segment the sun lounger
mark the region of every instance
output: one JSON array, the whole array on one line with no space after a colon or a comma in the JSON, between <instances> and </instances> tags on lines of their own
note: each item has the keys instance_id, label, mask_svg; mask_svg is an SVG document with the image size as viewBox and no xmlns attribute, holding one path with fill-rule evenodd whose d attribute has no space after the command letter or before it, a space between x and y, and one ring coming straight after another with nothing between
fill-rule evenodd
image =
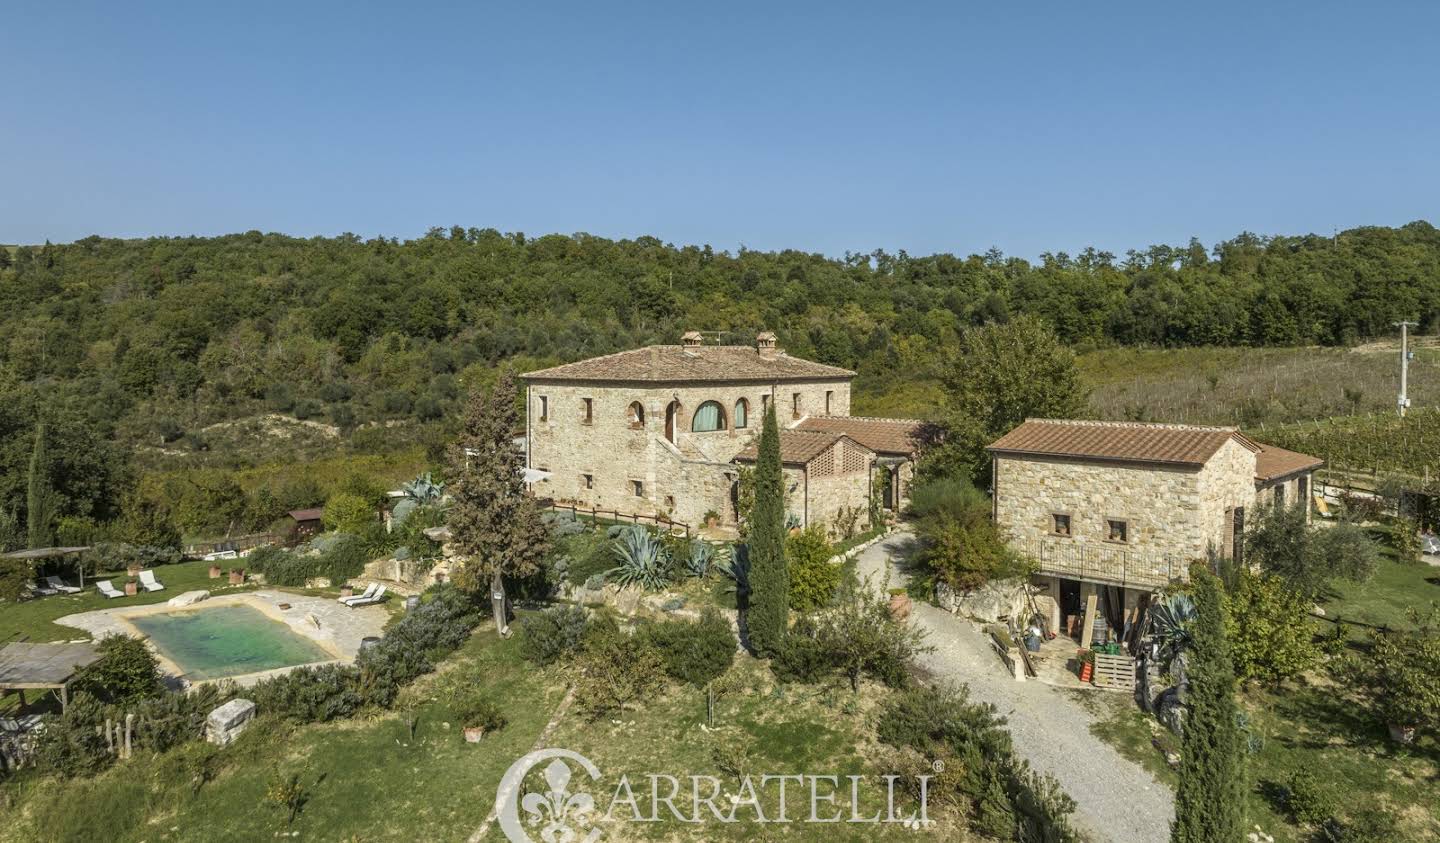
<instances>
[{"instance_id":1,"label":"sun lounger","mask_svg":"<svg viewBox=\"0 0 1440 843\"><path fill-rule=\"evenodd\" d=\"M367 605L375 604L381 602L385 595L387 589L382 585L370 596L352 600L346 604L351 608Z\"/></svg>"},{"instance_id":2,"label":"sun lounger","mask_svg":"<svg viewBox=\"0 0 1440 843\"><path fill-rule=\"evenodd\" d=\"M337 598L337 601L347 605L354 601L366 599L373 597L379 585L372 581L362 594Z\"/></svg>"},{"instance_id":3,"label":"sun lounger","mask_svg":"<svg viewBox=\"0 0 1440 843\"><path fill-rule=\"evenodd\" d=\"M140 584L148 592L153 592L163 590L164 586L156 579L153 571L144 570L139 573Z\"/></svg>"},{"instance_id":4,"label":"sun lounger","mask_svg":"<svg viewBox=\"0 0 1440 843\"><path fill-rule=\"evenodd\" d=\"M1422 536L1422 553L1429 555L1433 555L1440 554L1440 537L1427 533Z\"/></svg>"},{"instance_id":5,"label":"sun lounger","mask_svg":"<svg viewBox=\"0 0 1440 843\"><path fill-rule=\"evenodd\" d=\"M74 586L70 586L66 584L56 576L49 576L45 578L48 587L60 593L72 594L79 593L81 589Z\"/></svg>"},{"instance_id":6,"label":"sun lounger","mask_svg":"<svg viewBox=\"0 0 1440 843\"><path fill-rule=\"evenodd\" d=\"M32 582L27 584L30 591L34 594L40 596L48 596L60 593L55 589Z\"/></svg>"},{"instance_id":7,"label":"sun lounger","mask_svg":"<svg viewBox=\"0 0 1440 843\"><path fill-rule=\"evenodd\" d=\"M116 590L110 580L102 580L95 583L97 589L106 598L119 598L125 596L123 591Z\"/></svg>"}]
</instances>

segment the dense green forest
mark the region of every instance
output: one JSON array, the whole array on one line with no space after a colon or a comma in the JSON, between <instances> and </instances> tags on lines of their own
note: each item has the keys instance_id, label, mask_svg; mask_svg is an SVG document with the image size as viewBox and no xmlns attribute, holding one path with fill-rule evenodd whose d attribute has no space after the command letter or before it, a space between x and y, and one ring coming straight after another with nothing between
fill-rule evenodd
<instances>
[{"instance_id":1,"label":"dense green forest","mask_svg":"<svg viewBox=\"0 0 1440 843\"><path fill-rule=\"evenodd\" d=\"M721 332L729 342L747 342L762 327L775 330L790 353L857 369L860 394L890 394L936 377L961 328L1024 313L1042 317L1072 346L1344 345L1387 334L1396 318L1420 319L1423 332L1440 326L1440 232L1426 222L1395 228L1360 228L1329 237L1238 237L1217 245L1155 246L1118 256L1098 251L1047 254L1037 263L1002 255L849 254L840 259L800 252L717 251L708 246L673 246L650 237L617 241L587 235L530 237L487 229L436 229L417 239L299 238L253 232L213 238L89 239L70 244L0 248L0 470L0 509L23 517L33 432L42 415L49 431L46 451L59 514L107 520L142 469L204 464L242 467L262 458L347 449L356 452L437 447L468 385L492 381L499 363L523 369L677 338L686 328Z\"/></svg>"}]
</instances>

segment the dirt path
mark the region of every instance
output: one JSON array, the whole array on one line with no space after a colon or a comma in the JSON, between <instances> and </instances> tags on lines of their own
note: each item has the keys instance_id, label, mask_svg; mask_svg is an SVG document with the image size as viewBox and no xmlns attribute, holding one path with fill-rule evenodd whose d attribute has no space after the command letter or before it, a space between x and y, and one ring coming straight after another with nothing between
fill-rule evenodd
<instances>
[{"instance_id":1,"label":"dirt path","mask_svg":"<svg viewBox=\"0 0 1440 843\"><path fill-rule=\"evenodd\" d=\"M1009 676L977 625L926 603L916 603L910 622L927 632L927 643L936 649L921 658L922 666L943 682L968 685L972 700L993 704L1006 720L1017 752L1037 770L1052 774L1078 805L1075 816L1077 826L1097 839L1128 843L1149 843L1167 840L1174 809L1172 792L1142 767L1125 758L1089 731L1096 716L1055 688L1037 681L1016 682ZM903 584L904 577L888 562L912 536L901 531L866 550L858 560L861 578L870 577L877 588Z\"/></svg>"}]
</instances>

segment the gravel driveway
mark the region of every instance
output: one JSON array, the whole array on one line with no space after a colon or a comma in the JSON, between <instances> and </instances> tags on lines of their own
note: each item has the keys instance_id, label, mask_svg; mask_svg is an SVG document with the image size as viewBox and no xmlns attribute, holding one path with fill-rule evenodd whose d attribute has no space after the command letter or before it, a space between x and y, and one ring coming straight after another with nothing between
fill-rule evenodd
<instances>
[{"instance_id":1,"label":"gravel driveway","mask_svg":"<svg viewBox=\"0 0 1440 843\"><path fill-rule=\"evenodd\" d=\"M921 657L921 664L942 682L968 685L972 701L991 703L1006 720L1016 750L1035 770L1052 774L1077 804L1075 825L1096 839L1128 843L1155 843L1169 839L1169 826L1174 812L1172 791L1140 766L1122 756L1089 732L1095 716L1058 690L1039 681L1018 682L1009 676L977 624L924 603L916 603L910 622L927 631L926 642L936 650ZM873 576L876 585L886 584L887 560L912 536L902 531L867 549L858 560L861 577ZM891 569L889 579L899 586L904 577Z\"/></svg>"}]
</instances>

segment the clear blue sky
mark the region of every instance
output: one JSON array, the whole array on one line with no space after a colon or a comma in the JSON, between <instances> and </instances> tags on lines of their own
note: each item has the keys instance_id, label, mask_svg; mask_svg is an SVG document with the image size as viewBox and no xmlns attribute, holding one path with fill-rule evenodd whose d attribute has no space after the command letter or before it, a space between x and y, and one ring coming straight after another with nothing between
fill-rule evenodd
<instances>
[{"instance_id":1,"label":"clear blue sky","mask_svg":"<svg viewBox=\"0 0 1440 843\"><path fill-rule=\"evenodd\" d=\"M1002 251L1030 258L1045 250L1123 249L1199 237L1208 244L1241 231L1297 233L1426 219L1440 224L1440 3L1213 2L1189 4L1097 2L869 3L456 3L7 3L0 15L0 242L66 241L88 235L210 234L257 229L290 233L416 236L435 224L624 237L651 234L671 242L816 250Z\"/></svg>"}]
</instances>

